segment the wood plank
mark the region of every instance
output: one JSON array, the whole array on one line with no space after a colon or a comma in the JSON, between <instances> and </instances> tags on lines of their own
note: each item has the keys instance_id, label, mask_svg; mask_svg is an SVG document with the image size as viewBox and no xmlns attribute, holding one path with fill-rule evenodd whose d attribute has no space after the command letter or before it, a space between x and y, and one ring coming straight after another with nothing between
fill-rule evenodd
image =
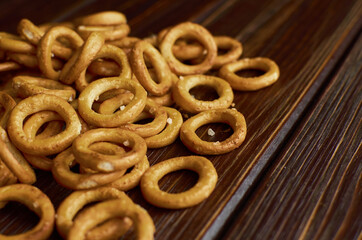
<instances>
[{"instance_id":1,"label":"wood plank","mask_svg":"<svg viewBox=\"0 0 362 240\"><path fill-rule=\"evenodd\" d=\"M340 69L300 124L282 152L276 159L271 168L264 176L260 184L245 204L240 207L240 213L233 217L234 222L222 237L227 239L357 239L361 236L362 222L361 190L362 178L362 64L362 37L360 37Z\"/></svg>"},{"instance_id":2,"label":"wood plank","mask_svg":"<svg viewBox=\"0 0 362 240\"><path fill-rule=\"evenodd\" d=\"M176 1L121 1L105 0L101 1L89 1L78 7L69 7L68 11L58 15L54 9L49 10L46 21L52 20L61 21L92 12L114 9L126 13L134 35L142 37L158 31L165 27L182 21L191 20L202 23L214 34L235 36L244 43L244 57L266 56L271 58L279 64L281 72L280 80L272 86L257 92L236 92L235 97L236 108L244 114L247 120L248 128L247 139L240 148L228 154L208 158L214 163L220 178L217 187L211 197L200 205L189 209L176 211L164 210L151 206L144 201L138 188L128 193L134 200L149 211L156 225L156 239L190 239L201 238L210 239L216 235L239 202L251 188L269 161L301 114L323 83L328 80L328 76L359 28L357 10L360 5L359 0L346 2L321 0L315 1L293 1L289 0L277 1L264 0L257 3L253 0L233 1L198 1L184 0L181 4ZM71 191L63 188L53 181L51 174L37 170L38 180L36 185L49 195L56 207ZM29 213L28 221L24 223L20 220L14 220L19 225L11 226L10 219L14 219L14 208L6 208L0 211L0 231L11 233L19 232L30 228L37 218ZM190 187L196 180L196 176L186 172L165 177L161 182L161 188L170 191L178 191ZM148 150L148 156L151 164L176 156L192 154L178 140L174 145L158 150ZM197 132L202 136L207 137L206 127ZM55 232L51 239L60 239ZM29 7L29 11L35 12L36 8ZM333 16L327 12L336 12ZM208 140L218 140L216 137ZM221 126L214 129L220 130Z\"/></svg>"}]
</instances>

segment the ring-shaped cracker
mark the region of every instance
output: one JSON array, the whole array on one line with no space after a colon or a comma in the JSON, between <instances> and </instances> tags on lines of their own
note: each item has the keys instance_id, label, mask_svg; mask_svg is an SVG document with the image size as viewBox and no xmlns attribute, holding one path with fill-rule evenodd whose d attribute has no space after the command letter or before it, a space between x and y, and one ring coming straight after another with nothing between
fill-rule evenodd
<instances>
[{"instance_id":1,"label":"ring-shaped cracker","mask_svg":"<svg viewBox=\"0 0 362 240\"><path fill-rule=\"evenodd\" d=\"M180 129L183 123L183 119L181 113L175 109L167 107L163 107L163 108L166 112L168 117L167 122L165 129L158 134L150 137L145 138L146 143L148 148L160 148L169 145L175 141L178 138Z\"/></svg>"},{"instance_id":2,"label":"ring-shaped cracker","mask_svg":"<svg viewBox=\"0 0 362 240\"><path fill-rule=\"evenodd\" d=\"M92 60L103 59L103 58L110 59L114 60L117 65L119 65L118 69L120 69L120 70L117 77L123 78L126 79L130 79L132 75L132 71L130 66L128 60L127 56L123 50L119 48L109 44L105 44L101 48L96 55ZM89 85L88 81L86 79L86 70L88 69L84 69L81 73L79 77L75 80L77 90L81 92L82 91Z\"/></svg>"},{"instance_id":3,"label":"ring-shaped cracker","mask_svg":"<svg viewBox=\"0 0 362 240\"><path fill-rule=\"evenodd\" d=\"M74 223L69 232L68 236L68 240L77 240L84 239L87 232L106 220L121 217L129 217L132 221L133 227L136 233L138 239L152 239L155 231L155 227L152 219L145 209L135 204L129 204L127 200L121 199L113 199L115 200L110 200L99 203L83 211L75 218Z\"/></svg>"},{"instance_id":4,"label":"ring-shaped cracker","mask_svg":"<svg viewBox=\"0 0 362 240\"><path fill-rule=\"evenodd\" d=\"M13 78L13 88L21 98L25 98L31 96L42 93L57 96L65 100L70 102L74 100L76 96L76 91L71 87L60 83L60 82L53 80L44 78L20 75Z\"/></svg>"},{"instance_id":5,"label":"ring-shaped cracker","mask_svg":"<svg viewBox=\"0 0 362 240\"><path fill-rule=\"evenodd\" d=\"M169 66L172 71L179 75L183 75L198 74L204 73L210 69L217 55L217 47L215 42L211 34L205 28L200 25L193 23L189 22L185 22L177 25L169 30L166 34L159 46L162 55L165 59ZM190 36L195 38L203 45L207 52L202 62L196 65L188 65L184 64L175 58L172 48L176 40L185 35Z\"/></svg>"},{"instance_id":6,"label":"ring-shaped cracker","mask_svg":"<svg viewBox=\"0 0 362 240\"><path fill-rule=\"evenodd\" d=\"M99 128L97 129L89 130L74 140L73 145L73 153L80 164L91 169L102 172L111 172L111 171L127 169L142 160L146 153L147 147L144 139L135 133L130 131L116 128L111 129L103 128ZM96 142L109 142L127 145L131 148L131 150L122 155L106 155L90 149L89 146Z\"/></svg>"},{"instance_id":7,"label":"ring-shaped cracker","mask_svg":"<svg viewBox=\"0 0 362 240\"><path fill-rule=\"evenodd\" d=\"M27 206L30 210L34 212L38 215L40 219L37 225L33 228L27 232L15 235L7 236L0 233L0 239L6 240L15 239L19 240L38 239L48 239L52 232L54 227L55 211L52 203L48 197L42 192L37 188L33 186L25 184L15 184L0 188L0 202L15 201L19 202Z\"/></svg>"},{"instance_id":8,"label":"ring-shaped cracker","mask_svg":"<svg viewBox=\"0 0 362 240\"><path fill-rule=\"evenodd\" d=\"M66 238L73 224L73 220L77 213L83 209L86 205L95 202L104 201L112 199L123 199L129 203L129 204L133 204L132 200L123 192L113 188L107 187L100 187L95 189L76 191L67 196L60 205L57 210L56 226L58 231L63 238ZM114 229L107 233L110 235L102 235L102 239L110 239L108 238L113 237L112 239L119 237L125 233L130 227L132 223L129 219L125 218L112 219L113 223L110 221L105 224ZM91 235L99 235L100 229L95 228L87 233L86 239L89 240L96 239ZM122 232L117 234L120 230ZM101 226L102 228L105 226Z\"/></svg>"},{"instance_id":9,"label":"ring-shaped cracker","mask_svg":"<svg viewBox=\"0 0 362 240\"><path fill-rule=\"evenodd\" d=\"M179 80L173 88L173 96L174 100L180 107L188 112L192 113L196 113L201 112L207 110L228 108L232 104L234 97L233 91L229 84L224 80L220 78L212 76L204 75L189 75L191 76L186 76ZM199 100L195 98L191 95L189 91L193 88L200 85L209 86L213 88L218 92L219 98L211 101L207 101Z\"/></svg>"},{"instance_id":10,"label":"ring-shaped cracker","mask_svg":"<svg viewBox=\"0 0 362 240\"><path fill-rule=\"evenodd\" d=\"M78 110L83 119L89 124L94 125L100 127L117 127L130 121L131 121L142 112L144 107L146 103L147 94L141 85L134 81L117 77L110 78L105 78L97 80L91 83L83 90L79 96L78 101ZM129 91L133 93L134 97L131 102L127 105L123 111L119 111L113 114L101 114L94 111L92 109L93 102L103 93L113 89L124 89Z\"/></svg>"},{"instance_id":11,"label":"ring-shaped cracker","mask_svg":"<svg viewBox=\"0 0 362 240\"><path fill-rule=\"evenodd\" d=\"M203 56L204 54L204 49L202 45L201 45L196 41L192 41L192 37L191 39L186 35L179 39L178 39L172 47L172 51L175 57L180 60L189 60L196 59ZM170 29L170 27L169 27L160 31L157 36L157 43L161 43L165 35Z\"/></svg>"},{"instance_id":12,"label":"ring-shaped cracker","mask_svg":"<svg viewBox=\"0 0 362 240\"><path fill-rule=\"evenodd\" d=\"M180 138L183 143L189 150L198 154L205 155L214 155L223 154L231 151L237 148L241 145L245 138L247 130L245 119L241 113L234 109L220 109L216 110L210 110L202 112L190 118L184 122L181 128L180 133ZM210 142L201 140L195 132L200 126L210 123L226 123L233 129L234 133L230 137L223 141Z\"/></svg>"},{"instance_id":13,"label":"ring-shaped cracker","mask_svg":"<svg viewBox=\"0 0 362 240\"><path fill-rule=\"evenodd\" d=\"M56 158L54 159L52 169L51 169L54 179L61 185L67 188L75 190L80 190L93 188L101 186L112 182L121 177L124 173L124 171L117 171L105 174L106 173L76 173L72 172L70 168L76 160L72 148L68 148L68 149L58 154Z\"/></svg>"},{"instance_id":14,"label":"ring-shaped cracker","mask_svg":"<svg viewBox=\"0 0 362 240\"><path fill-rule=\"evenodd\" d=\"M37 55L38 57L39 67L42 73L48 78L56 80L59 79L60 71L57 71L53 68L51 58L52 60L52 47L55 45L55 41L60 37L64 37L69 40L69 42L74 49L78 48L83 45L83 40L76 32L69 28L62 26L54 26L47 31L43 36L40 41L38 45Z\"/></svg>"},{"instance_id":15,"label":"ring-shaped cracker","mask_svg":"<svg viewBox=\"0 0 362 240\"><path fill-rule=\"evenodd\" d=\"M80 121L74 109L71 105L61 98L53 95L39 94L27 98L19 102L14 108L9 118L8 131L10 137L13 143L22 151L29 154L40 155L49 155L59 153L72 144L73 140L80 134L81 128ZM23 129L24 119L34 113L45 110L56 111L61 116L66 124L65 130L54 136L44 139L28 138Z\"/></svg>"},{"instance_id":16,"label":"ring-shaped cracker","mask_svg":"<svg viewBox=\"0 0 362 240\"><path fill-rule=\"evenodd\" d=\"M257 57L259 58L245 58L235 62L229 63L220 68L219 72L219 76L229 82L232 88L236 90L245 91L253 91L261 89L266 87L274 83L278 80L279 76L279 67L275 62L268 58ZM256 77L242 77L235 74L235 72L246 69L255 69L265 71L263 75Z\"/></svg>"},{"instance_id":17,"label":"ring-shaped cracker","mask_svg":"<svg viewBox=\"0 0 362 240\"><path fill-rule=\"evenodd\" d=\"M44 34L44 31L40 28L27 19L22 19L19 23L17 27L17 30L20 36L28 41L34 45L38 45L40 41ZM67 60L72 54L72 49L69 48L63 45L58 41L55 41L52 50L54 53L54 55L62 59Z\"/></svg>"},{"instance_id":18,"label":"ring-shaped cracker","mask_svg":"<svg viewBox=\"0 0 362 240\"><path fill-rule=\"evenodd\" d=\"M167 115L166 111L150 99L147 99L145 107L143 111L144 112L149 114L153 117L153 121L145 124L141 124L127 123L119 126L119 128L128 130L132 131L136 133L142 137L149 137L157 134L166 126ZM107 100L102 103L99 108L99 112L103 114L110 114L114 112L122 106L126 105L133 99L127 94L122 94Z\"/></svg>"},{"instance_id":19,"label":"ring-shaped cracker","mask_svg":"<svg viewBox=\"0 0 362 240\"><path fill-rule=\"evenodd\" d=\"M81 73L87 68L97 54L104 44L105 39L102 34L97 32L93 32L85 41L83 45L77 50L76 54L73 55L65 65L59 77L60 81L67 84L72 84L76 79L80 77Z\"/></svg>"},{"instance_id":20,"label":"ring-shaped cracker","mask_svg":"<svg viewBox=\"0 0 362 240\"><path fill-rule=\"evenodd\" d=\"M158 207L172 209L178 209L190 207L198 204L207 198L211 194L215 187L218 178L217 173L212 163L204 157L198 156L185 156L183 157L178 157L169 159L156 164L152 166L146 171L142 177L140 185L143 197L150 203ZM186 169L194 171L199 174L198 182L191 188L184 192L178 193L168 193L160 189L158 184L159 180L167 174L176 171L181 170Z\"/></svg>"},{"instance_id":21,"label":"ring-shaped cracker","mask_svg":"<svg viewBox=\"0 0 362 240\"><path fill-rule=\"evenodd\" d=\"M168 92L171 87L173 82L172 79L173 76L167 63L158 50L149 43L141 40L135 43L131 53L131 63L133 71L137 79L140 83L147 91L153 95L158 96L163 95ZM159 82L155 82L152 78L149 73L144 59L144 55L146 55L154 68L154 71Z\"/></svg>"}]
</instances>

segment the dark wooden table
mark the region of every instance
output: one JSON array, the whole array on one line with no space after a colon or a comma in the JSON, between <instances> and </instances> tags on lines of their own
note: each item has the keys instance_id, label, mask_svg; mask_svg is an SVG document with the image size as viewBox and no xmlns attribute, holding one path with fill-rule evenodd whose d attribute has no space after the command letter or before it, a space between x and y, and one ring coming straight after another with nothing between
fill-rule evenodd
<instances>
[{"instance_id":1,"label":"dark wooden table","mask_svg":"<svg viewBox=\"0 0 362 240\"><path fill-rule=\"evenodd\" d=\"M207 200L196 206L185 210L166 210L151 206L143 200L138 188L128 192L134 201L148 210L156 225L155 239L357 239L361 239L362 221L362 150L361 146L362 132L362 87L361 74L362 52L361 23L362 0L182 0L178 1L162 0L143 0L127 1L105 0L99 1L93 0L75 1L15 0L0 2L0 31L16 32L16 26L20 19L27 18L38 24L51 21L63 21L87 14L105 10L117 10L125 14L131 27L131 35L141 37L156 33L166 27L184 21L191 21L202 24L214 35L229 35L243 42L244 51L242 57L269 57L279 65L281 74L278 82L267 88L254 92L235 92L235 106L246 118L248 130L245 142L236 150L220 156L207 156L215 166L219 179L215 190ZM14 234L28 229L36 224L38 217L21 205L11 203L0 211L0 233ZM38 180L35 185L48 194L56 208L71 191L58 185L47 172L37 171ZM182 171L165 177L161 182L162 189L173 192L182 191L196 182L197 176L187 171ZM173 145L157 150L149 150L148 155L151 164L176 156L191 154L178 139ZM205 135L206 127L198 131L199 135ZM55 230L51 239L60 239Z\"/></svg>"}]
</instances>

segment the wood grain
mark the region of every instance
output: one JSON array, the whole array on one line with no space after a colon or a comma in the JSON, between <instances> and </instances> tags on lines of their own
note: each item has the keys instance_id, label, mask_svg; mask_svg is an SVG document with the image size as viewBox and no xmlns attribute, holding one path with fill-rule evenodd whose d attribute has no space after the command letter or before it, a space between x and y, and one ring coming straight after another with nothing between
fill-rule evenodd
<instances>
[{"instance_id":1,"label":"wood grain","mask_svg":"<svg viewBox=\"0 0 362 240\"><path fill-rule=\"evenodd\" d=\"M230 239L255 239L357 239L362 229L361 201L362 167L361 163L362 155L362 63L362 37L360 37L340 69L328 85L323 93L305 116L286 146L278 156L251 197L240 209L240 213L234 216L234 223L227 231L225 238Z\"/></svg>"},{"instance_id":2,"label":"wood grain","mask_svg":"<svg viewBox=\"0 0 362 240\"><path fill-rule=\"evenodd\" d=\"M7 31L16 26L18 20L25 17L38 23L46 21L65 21L82 15L105 10L116 10L125 13L131 28L131 35L142 37L156 33L165 27L189 20L203 24L215 35L227 35L238 38L243 44L244 50L243 57L255 57L260 56L269 57L278 63L281 73L280 79L272 86L256 92L235 92L235 106L246 118L248 129L247 138L240 148L230 153L219 156L207 156L214 164L219 175L217 187L211 197L199 205L189 209L173 211L156 208L145 202L138 188L127 193L134 201L147 209L151 215L156 225L156 239L211 239L216 238L237 206L256 186L263 170L270 164L309 105L330 79L329 75L334 73L334 67L342 59L346 50L360 29L359 12L361 1L294 0L241 0L212 0L148 1L144 0L128 1L105 0L99 1L61 1L51 4L39 13L39 8L45 1L37 0L26 8L19 6L26 2L19 0L13 3L1 3L1 9L10 9L5 15L0 15L0 27ZM29 229L38 218L31 213L24 211L27 221L16 218L15 205L0 210L0 232L12 234ZM37 171L38 180L35 185L48 194L56 208L71 191L63 188L54 181L50 173ZM194 174L184 171L176 174L166 176L160 183L162 189L175 192L190 188L198 178ZM157 150L149 150L147 154L151 164L176 156L191 154L178 139L173 145ZM198 135L206 137L207 126L198 131ZM223 130L223 126L211 126L216 130ZM60 239L55 231L51 239ZM208 140L219 140L218 135Z\"/></svg>"}]
</instances>

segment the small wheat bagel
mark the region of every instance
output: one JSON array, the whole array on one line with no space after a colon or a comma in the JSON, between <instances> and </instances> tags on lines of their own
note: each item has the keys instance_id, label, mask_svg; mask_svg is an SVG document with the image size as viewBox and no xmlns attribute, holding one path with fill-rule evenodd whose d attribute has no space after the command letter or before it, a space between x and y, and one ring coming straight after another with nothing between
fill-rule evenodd
<instances>
[{"instance_id":1,"label":"small wheat bagel","mask_svg":"<svg viewBox=\"0 0 362 240\"><path fill-rule=\"evenodd\" d=\"M231 151L237 148L241 145L245 138L247 129L245 119L241 113L234 109L220 109L216 110L210 110L202 112L190 118L184 122L181 128L180 133L180 138L184 145L190 150L198 154L207 155L214 155L223 154ZM197 129L203 125L211 123L219 123L227 123L233 129L234 133L230 137L223 141L219 142L212 142L204 141L199 138L195 132Z\"/></svg>"},{"instance_id":2,"label":"small wheat bagel","mask_svg":"<svg viewBox=\"0 0 362 240\"><path fill-rule=\"evenodd\" d=\"M60 71L55 70L52 65L52 49L55 44L55 41L60 37L64 37L69 40L71 46L75 49L79 48L84 42L83 40L76 32L69 28L62 26L54 26L47 31L43 36L40 41L38 45L37 52L39 67L41 71L46 77L54 80L58 80L60 75Z\"/></svg>"},{"instance_id":3,"label":"small wheat bagel","mask_svg":"<svg viewBox=\"0 0 362 240\"><path fill-rule=\"evenodd\" d=\"M162 41L159 46L161 53L167 62L172 71L179 75L183 75L198 74L204 73L209 70L212 66L215 59L217 55L217 47L215 42L211 34L205 28L200 25L194 23L188 22L184 22L186 23L181 23L170 29L165 35ZM195 38L203 45L207 52L205 57L202 62L196 65L188 65L184 64L177 60L173 54L173 46L176 40L185 35L190 36Z\"/></svg>"},{"instance_id":4,"label":"small wheat bagel","mask_svg":"<svg viewBox=\"0 0 362 240\"><path fill-rule=\"evenodd\" d=\"M111 78L105 78L97 80L89 84L82 92L79 96L78 101L78 110L83 119L89 124L94 125L100 127L117 127L130 121L131 121L142 112L144 107L145 107L147 95L146 91L143 89L141 85L134 81L117 77ZM98 99L101 94L114 89L124 89L129 91L133 93L134 97L130 103L125 107L124 111L119 111L113 114L102 114L95 112L92 108L93 102Z\"/></svg>"},{"instance_id":5,"label":"small wheat bagel","mask_svg":"<svg viewBox=\"0 0 362 240\"><path fill-rule=\"evenodd\" d=\"M220 68L219 72L219 76L229 82L232 88L236 90L243 91L253 91L261 89L266 87L274 83L278 80L279 76L279 68L277 64L273 61L271 59L258 57L259 58L246 58L235 62L229 63ZM257 77L246 78L248 77L241 77L235 74L235 72L240 70L244 70L247 69L256 69L261 70L266 72L262 75Z\"/></svg>"},{"instance_id":6,"label":"small wheat bagel","mask_svg":"<svg viewBox=\"0 0 362 240\"><path fill-rule=\"evenodd\" d=\"M81 123L73 107L67 102L61 98L53 95L39 94L27 98L19 102L14 108L9 118L8 127L8 133L14 145L24 152L35 155L49 155L59 153L72 144L73 140L80 134L81 128ZM28 138L25 133L23 127L24 119L32 114L46 110L53 111L58 113L66 123L66 127L64 131L54 136L44 139Z\"/></svg>"},{"instance_id":7,"label":"small wheat bagel","mask_svg":"<svg viewBox=\"0 0 362 240\"><path fill-rule=\"evenodd\" d=\"M234 97L233 91L229 84L224 80L220 78L212 76L202 75L189 75L191 76L186 76L179 80L173 88L173 97L177 105L188 112L193 113L198 113L207 110L228 108L232 104ZM217 92L220 97L212 101L207 101L199 100L195 98L191 95L189 91L193 88L201 85L213 87Z\"/></svg>"},{"instance_id":8,"label":"small wheat bagel","mask_svg":"<svg viewBox=\"0 0 362 240\"><path fill-rule=\"evenodd\" d=\"M152 204L161 208L178 209L190 207L198 204L207 198L211 193L215 187L218 178L217 173L212 163L206 158L199 156L189 156L185 157L178 157L169 159L156 164L149 168L142 177L140 185L142 193L145 199ZM158 185L158 181L166 174L183 169L188 169L197 172L199 176L198 182L190 189L181 193L168 193L161 190Z\"/></svg>"}]
</instances>

